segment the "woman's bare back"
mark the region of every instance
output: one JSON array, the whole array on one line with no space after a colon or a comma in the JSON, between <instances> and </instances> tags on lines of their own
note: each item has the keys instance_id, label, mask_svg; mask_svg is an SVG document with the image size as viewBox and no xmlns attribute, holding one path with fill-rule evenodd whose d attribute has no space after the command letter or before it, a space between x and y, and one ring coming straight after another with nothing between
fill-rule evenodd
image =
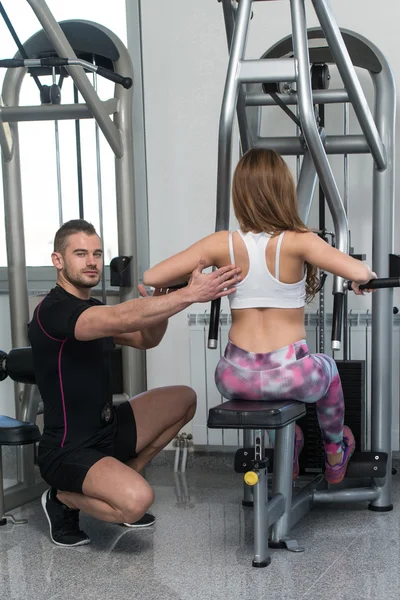
<instances>
[{"instance_id":1,"label":"woman's bare back","mask_svg":"<svg viewBox=\"0 0 400 600\"><path fill-rule=\"evenodd\" d=\"M245 350L251 352L267 353L286 346L298 340L305 338L304 317L304 308L245 308L245 309L232 309L232 325L229 336L231 342ZM280 267L279 280L283 283L297 283L304 277L304 263L293 250L294 242L294 233L288 230L283 237L280 252ZM233 247L235 262L242 270L242 280L246 279L249 269L249 257L244 241L236 231L233 235ZM266 265L271 275L275 278L275 261L278 236L274 236L269 241L266 248ZM226 232L226 250L220 244L220 263L218 267L230 264L230 259L228 241L228 232Z\"/></svg>"}]
</instances>

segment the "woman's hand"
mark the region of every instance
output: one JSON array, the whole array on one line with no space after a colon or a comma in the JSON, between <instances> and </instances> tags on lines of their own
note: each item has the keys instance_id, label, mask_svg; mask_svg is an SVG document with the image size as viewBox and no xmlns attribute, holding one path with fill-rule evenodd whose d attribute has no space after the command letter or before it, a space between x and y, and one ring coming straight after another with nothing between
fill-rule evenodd
<instances>
[{"instance_id":1,"label":"woman's hand","mask_svg":"<svg viewBox=\"0 0 400 600\"><path fill-rule=\"evenodd\" d=\"M373 279L377 279L377 275L375 272L371 271L371 275L370 279L363 284L364 283L357 283L353 281L351 285L353 292L357 295L364 295L365 291L367 293L375 292L377 290L375 289L365 288L361 290L359 287L360 285L364 285Z\"/></svg>"}]
</instances>

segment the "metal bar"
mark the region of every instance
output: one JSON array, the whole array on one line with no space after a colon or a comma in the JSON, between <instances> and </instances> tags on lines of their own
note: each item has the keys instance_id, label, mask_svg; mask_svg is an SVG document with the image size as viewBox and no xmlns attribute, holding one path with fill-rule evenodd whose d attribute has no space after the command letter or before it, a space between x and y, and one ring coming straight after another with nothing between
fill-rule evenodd
<instances>
[{"instance_id":1,"label":"metal bar","mask_svg":"<svg viewBox=\"0 0 400 600\"><path fill-rule=\"evenodd\" d=\"M363 91L342 36L333 13L329 0L312 0L314 7L331 52L348 93L349 97L359 121L362 130L364 134L375 162L379 170L384 170L387 166L386 152Z\"/></svg>"},{"instance_id":2,"label":"metal bar","mask_svg":"<svg viewBox=\"0 0 400 600\"><path fill-rule=\"evenodd\" d=\"M0 522L3 520L5 511L4 500L4 491L3 476L2 455L2 446L0 446Z\"/></svg>"},{"instance_id":3,"label":"metal bar","mask_svg":"<svg viewBox=\"0 0 400 600\"><path fill-rule=\"evenodd\" d=\"M26 272L25 249L24 235L20 235L24 230L23 208L21 178L18 128L17 124L11 124L10 129L13 140L13 153L11 159L6 161L2 155L3 187L5 219L5 227L8 271L10 306L11 332L11 339L12 347L21 347L29 345L27 331L27 327L29 320L28 291ZM7 71L4 81L2 95L4 103L10 105L18 104L21 84L25 73L25 69L16 69ZM15 398L17 419L19 410L19 391L23 391L21 384L15 384L16 394Z\"/></svg>"},{"instance_id":4,"label":"metal bar","mask_svg":"<svg viewBox=\"0 0 400 600\"><path fill-rule=\"evenodd\" d=\"M243 83L268 82L282 82L295 81L297 76L296 71L296 62L292 59L259 59L257 60L240 60L238 65L237 76L238 80Z\"/></svg>"},{"instance_id":5,"label":"metal bar","mask_svg":"<svg viewBox=\"0 0 400 600\"><path fill-rule=\"evenodd\" d=\"M250 22L252 0L241 0L237 12L235 22L235 34L232 43L221 111L219 127L218 152L216 230L229 229L229 212L230 204L232 149L233 122L239 89L239 82L236 76L239 62L244 56L249 20Z\"/></svg>"},{"instance_id":6,"label":"metal bar","mask_svg":"<svg viewBox=\"0 0 400 600\"><path fill-rule=\"evenodd\" d=\"M276 430L275 437L274 467L273 474L272 495L278 494L282 494L285 499L285 513L271 526L270 538L272 542L277 543L287 536L290 531L290 525L292 498L292 482L293 462L295 427L294 422L281 429Z\"/></svg>"},{"instance_id":7,"label":"metal bar","mask_svg":"<svg viewBox=\"0 0 400 600\"><path fill-rule=\"evenodd\" d=\"M245 88L240 85L237 102L237 114L242 154L248 150L253 146L254 140L258 134L259 119L260 119L259 111L256 110L256 114L248 114L246 110L245 97ZM228 52L230 52L235 24L235 15L236 11L233 6L231 0L222 0L223 11L225 26L228 48Z\"/></svg>"},{"instance_id":8,"label":"metal bar","mask_svg":"<svg viewBox=\"0 0 400 600\"><path fill-rule=\"evenodd\" d=\"M317 348L318 353L325 353L325 286L322 286L319 292L318 300L319 310L319 342ZM319 229L322 233L322 237L326 241L325 237L326 219L326 208L324 191L320 183L319 185L318 195L319 205ZM319 126L325 129L325 105L321 103L318 107ZM321 269L319 275L320 279L325 278L325 272Z\"/></svg>"},{"instance_id":9,"label":"metal bar","mask_svg":"<svg viewBox=\"0 0 400 600\"><path fill-rule=\"evenodd\" d=\"M298 62L298 86L299 112L303 132L307 145L316 167L320 182L325 194L332 217L335 231L338 249L348 254L348 225L341 198L317 128L313 107L313 102L309 66L308 41L306 23L304 0L292 0L290 4L292 21L294 54ZM333 286L333 293L343 292L343 279L335 276Z\"/></svg>"},{"instance_id":10,"label":"metal bar","mask_svg":"<svg viewBox=\"0 0 400 600\"><path fill-rule=\"evenodd\" d=\"M63 223L63 217L62 194L61 170L60 163L60 156L59 135L59 131L58 122L56 119L55 123L55 136L56 158L57 185L58 195L59 222L60 227Z\"/></svg>"},{"instance_id":11,"label":"metal bar","mask_svg":"<svg viewBox=\"0 0 400 600\"><path fill-rule=\"evenodd\" d=\"M7 163L12 158L13 150L13 138L9 124L4 122L2 118L2 112L3 106L1 96L0 99L0 145L3 158Z\"/></svg>"},{"instance_id":12,"label":"metal bar","mask_svg":"<svg viewBox=\"0 0 400 600\"><path fill-rule=\"evenodd\" d=\"M286 502L282 494L276 494L268 503L268 522L271 526L274 523L284 514Z\"/></svg>"},{"instance_id":13,"label":"metal bar","mask_svg":"<svg viewBox=\"0 0 400 600\"><path fill-rule=\"evenodd\" d=\"M25 384L21 400L20 419L25 422L35 423L38 412L38 407L41 399L40 394L36 386L29 384Z\"/></svg>"},{"instance_id":14,"label":"metal bar","mask_svg":"<svg viewBox=\"0 0 400 600\"><path fill-rule=\"evenodd\" d=\"M394 165L396 94L393 75L383 54L374 46L370 44L382 66L381 73L371 74L376 92L375 113L375 121L387 152L387 160L388 168L383 172L374 167L373 178L372 254L373 266L379 277L387 277L389 273L389 254L393 252L394 228ZM387 509L391 507L392 479L391 475L392 461L392 341L393 329L392 325L393 289L382 289L372 297L371 388L371 442L373 451L382 451L388 453L387 474L380 498L372 503L371 509Z\"/></svg>"},{"instance_id":15,"label":"metal bar","mask_svg":"<svg viewBox=\"0 0 400 600\"><path fill-rule=\"evenodd\" d=\"M104 244L105 246L104 237L103 214L102 178L101 173L101 155L100 146L99 127L97 122L95 120L95 137L96 159L96 173L97 177L98 199L99 221L99 231L103 249L103 258L104 256ZM101 277L102 299L103 304L106 304L107 300L105 274L105 269L103 268ZM94 90L97 92L97 74L94 72L93 79ZM93 54L92 59L95 63L95 57Z\"/></svg>"},{"instance_id":16,"label":"metal bar","mask_svg":"<svg viewBox=\"0 0 400 600\"><path fill-rule=\"evenodd\" d=\"M253 523L254 531L254 554L253 565L264 566L270 562L268 544L268 530L269 526L268 519L268 473L267 468L256 470L259 478L254 488L254 519ZM265 453L264 444L264 430L255 430L255 456L256 460L262 459Z\"/></svg>"},{"instance_id":17,"label":"metal bar","mask_svg":"<svg viewBox=\"0 0 400 600\"><path fill-rule=\"evenodd\" d=\"M234 19L235 10L233 7L231 0L222 0L222 4L224 17L225 27L227 39L228 49L228 53L230 50L234 31L235 17Z\"/></svg>"},{"instance_id":18,"label":"metal bar","mask_svg":"<svg viewBox=\"0 0 400 600\"><path fill-rule=\"evenodd\" d=\"M52 105L24 106L2 106L0 109L0 118L2 122L45 121L62 120L89 119L93 118L90 108L85 104L74 104ZM116 113L118 109L118 101L114 98L106 101L102 102L105 111L110 115Z\"/></svg>"},{"instance_id":19,"label":"metal bar","mask_svg":"<svg viewBox=\"0 0 400 600\"><path fill-rule=\"evenodd\" d=\"M81 141L80 128L80 121L75 119L75 130L76 152L77 177L78 197L79 218L82 219L84 218L84 207L83 188L82 165ZM77 105L79 103L78 90L75 84L73 88L74 94L74 101Z\"/></svg>"},{"instance_id":20,"label":"metal bar","mask_svg":"<svg viewBox=\"0 0 400 600\"><path fill-rule=\"evenodd\" d=\"M313 496L314 504L353 502L374 501L378 500L381 494L381 490L377 487L373 487L369 488L358 488L334 490L330 489L326 490L315 491Z\"/></svg>"},{"instance_id":21,"label":"metal bar","mask_svg":"<svg viewBox=\"0 0 400 600\"><path fill-rule=\"evenodd\" d=\"M121 156L115 158L116 188L118 232L118 255L132 256L131 269L132 286L120 288L120 298L121 302L137 297L138 273L139 237L138 230L142 228L142 239L148 240L148 232L147 211L140 213L143 221L139 221L137 206L142 202L136 203L136 191L135 176L133 120L136 109L132 109L133 101L133 88L126 89L119 85L115 89L115 94L118 101L119 109L115 116L116 127L121 131L122 146L124 150ZM146 389L146 353L136 349L123 346L122 353L124 391L130 398ZM116 71L133 78L133 67L131 58L127 49L118 37L105 27L98 25L99 29L105 32L117 48L119 57L115 64ZM147 235L143 239L143 233Z\"/></svg>"},{"instance_id":22,"label":"metal bar","mask_svg":"<svg viewBox=\"0 0 400 600\"><path fill-rule=\"evenodd\" d=\"M88 105L113 151L116 156L120 158L123 153L123 149L121 133L104 109L104 107L97 94L94 90L83 68L75 65L66 67L76 86ZM44 0L27 0L46 33L53 45L55 50L61 58L77 59L75 54L63 31L50 11Z\"/></svg>"},{"instance_id":23,"label":"metal bar","mask_svg":"<svg viewBox=\"0 0 400 600\"><path fill-rule=\"evenodd\" d=\"M348 102L348 95L346 90L339 89L337 90L328 90L312 91L313 104L331 104ZM264 93L252 93L248 92L245 97L246 106L272 106L276 104L269 95ZM287 105L294 105L298 104L298 93L291 93L289 94L277 94L282 102Z\"/></svg>"},{"instance_id":24,"label":"metal bar","mask_svg":"<svg viewBox=\"0 0 400 600\"><path fill-rule=\"evenodd\" d=\"M133 148L135 197L140 199L136 206L136 225L138 274L140 278L150 266L149 233L148 202L147 159L147 152L145 135L146 127L144 104L143 65L142 32L142 23L141 0L130 0L126 5L128 50L132 59L134 76L133 97L133 118L132 125L134 133L133 140Z\"/></svg>"},{"instance_id":25,"label":"metal bar","mask_svg":"<svg viewBox=\"0 0 400 600\"><path fill-rule=\"evenodd\" d=\"M57 180L58 200L59 218L59 222L60 228L63 223L63 217L62 194L61 169L60 158L59 132L58 120L54 120L55 134L56 160ZM52 73L53 85L57 85L56 82L56 77L55 68L53 68Z\"/></svg>"},{"instance_id":26,"label":"metal bar","mask_svg":"<svg viewBox=\"0 0 400 600\"><path fill-rule=\"evenodd\" d=\"M343 330L344 334L343 341L343 360L348 360L349 356L349 331L348 308L348 296L347 292L344 296L343 309ZM343 160L344 181L343 200L344 207L347 217L349 217L349 183L348 154L345 152ZM343 133L345 136L349 135L349 103L345 103L343 109L344 128ZM349 230L349 241L350 253L351 251L351 235ZM364 429L364 436L365 434L365 427Z\"/></svg>"},{"instance_id":27,"label":"metal bar","mask_svg":"<svg viewBox=\"0 0 400 600\"><path fill-rule=\"evenodd\" d=\"M251 448L254 444L254 430L244 429L243 432L243 448ZM243 483L243 505L249 505L253 503L253 495L251 487L244 482Z\"/></svg>"},{"instance_id":28,"label":"metal bar","mask_svg":"<svg viewBox=\"0 0 400 600\"><path fill-rule=\"evenodd\" d=\"M317 173L311 156L309 152L305 151L304 159L303 159L298 180L297 187L298 209L300 217L303 223L307 224L317 181Z\"/></svg>"},{"instance_id":29,"label":"metal bar","mask_svg":"<svg viewBox=\"0 0 400 600\"><path fill-rule=\"evenodd\" d=\"M341 135L334 135L325 137L324 144L325 150L327 155L345 154L369 154L369 148L363 135L351 135L347 136ZM308 151L303 140L296 137L287 137L260 137L256 142L254 146L264 148L273 149L283 155L303 155Z\"/></svg>"},{"instance_id":30,"label":"metal bar","mask_svg":"<svg viewBox=\"0 0 400 600\"><path fill-rule=\"evenodd\" d=\"M313 498L316 489L324 489L327 485L323 475L319 475L307 485L293 498L290 517L290 530L313 508L314 502Z\"/></svg>"},{"instance_id":31,"label":"metal bar","mask_svg":"<svg viewBox=\"0 0 400 600\"><path fill-rule=\"evenodd\" d=\"M25 238L21 234L24 230L23 208L18 128L18 124L11 124L10 129L13 140L13 152L9 161L2 155L3 190L7 257L7 271L9 283L9 293L12 347L21 347L29 345L28 336L29 311L25 251ZM8 105L18 105L21 86L26 70L20 68L7 71L3 84L2 95L4 103ZM17 464L17 479L23 485L30 484L32 480L33 461L31 447L19 447L16 452ZM14 383L15 417L21 420L25 409L24 404L20 399L23 392L22 384Z\"/></svg>"},{"instance_id":32,"label":"metal bar","mask_svg":"<svg viewBox=\"0 0 400 600\"><path fill-rule=\"evenodd\" d=\"M300 171L302 163L301 155L297 154L296 155L296 174L297 194L299 191L298 185L299 183ZM300 138L301 134L301 130L300 127L296 125L295 132L296 137ZM295 109L297 120L298 118L298 120L300 124L298 105L296 105Z\"/></svg>"}]
</instances>

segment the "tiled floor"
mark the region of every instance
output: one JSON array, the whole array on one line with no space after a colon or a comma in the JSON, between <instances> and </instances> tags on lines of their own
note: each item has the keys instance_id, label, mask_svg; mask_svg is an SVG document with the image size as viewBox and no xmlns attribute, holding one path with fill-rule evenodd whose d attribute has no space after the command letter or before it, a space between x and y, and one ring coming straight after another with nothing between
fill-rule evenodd
<instances>
[{"instance_id":1,"label":"tiled floor","mask_svg":"<svg viewBox=\"0 0 400 600\"><path fill-rule=\"evenodd\" d=\"M272 550L272 564L266 569L252 569L252 511L241 507L241 477L222 466L209 470L195 466L188 469L185 480L182 476L175 476L169 467L154 466L147 469L147 477L157 493L153 509L158 519L154 528L135 531L99 522L84 515L81 520L82 528L91 536L92 544L74 549L66 549L54 546L49 539L47 522L38 500L14 512L29 519L26 526L8 525L0 529L0 600L142 600L298 600L302 599L323 600L399 600L400 589L400 474L394 478L394 510L389 513L371 513L362 505L347 508L329 507L315 508L294 530L297 541L306 547L306 553L294 554L284 550Z\"/></svg>"}]
</instances>

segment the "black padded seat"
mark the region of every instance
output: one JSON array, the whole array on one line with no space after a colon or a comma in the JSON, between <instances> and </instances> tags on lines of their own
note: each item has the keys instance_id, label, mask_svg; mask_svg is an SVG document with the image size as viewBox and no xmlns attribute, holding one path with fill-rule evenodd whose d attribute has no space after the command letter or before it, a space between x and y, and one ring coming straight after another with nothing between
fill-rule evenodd
<instances>
[{"instance_id":1,"label":"black padded seat","mask_svg":"<svg viewBox=\"0 0 400 600\"><path fill-rule=\"evenodd\" d=\"M281 401L277 402L263 401L232 400L223 403L210 409L207 423L209 428L231 429L280 429L297 420L306 414L305 404L301 402L293 400Z\"/></svg>"},{"instance_id":2,"label":"black padded seat","mask_svg":"<svg viewBox=\"0 0 400 600\"><path fill-rule=\"evenodd\" d=\"M36 424L20 421L16 419L5 416L0 416L0 446L17 445L23 445L37 442L40 438L40 432Z\"/></svg>"}]
</instances>

